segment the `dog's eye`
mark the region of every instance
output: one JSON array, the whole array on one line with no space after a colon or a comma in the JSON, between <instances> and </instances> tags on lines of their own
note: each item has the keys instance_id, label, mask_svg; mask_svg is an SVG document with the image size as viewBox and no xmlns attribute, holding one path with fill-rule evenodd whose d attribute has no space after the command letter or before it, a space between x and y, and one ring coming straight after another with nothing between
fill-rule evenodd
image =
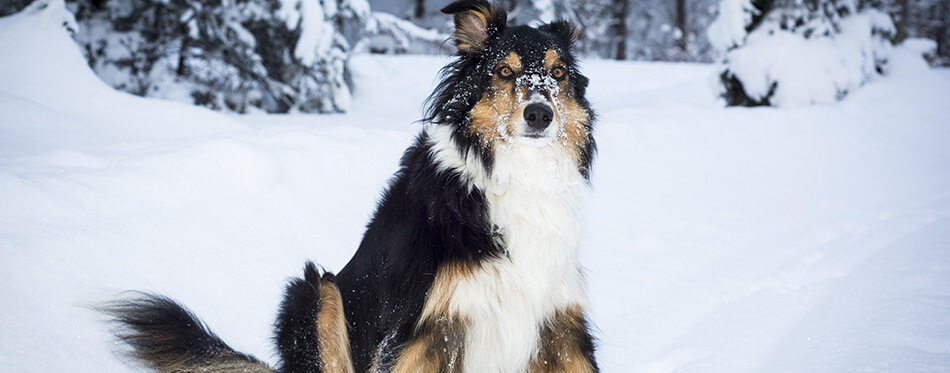
<instances>
[{"instance_id":1,"label":"dog's eye","mask_svg":"<svg viewBox=\"0 0 950 373\"><path fill-rule=\"evenodd\" d=\"M511 68L507 66L501 66L497 71L498 75L503 78L510 78L513 74L513 72Z\"/></svg>"},{"instance_id":2,"label":"dog's eye","mask_svg":"<svg viewBox=\"0 0 950 373\"><path fill-rule=\"evenodd\" d=\"M559 80L563 79L566 75L566 71L565 68L559 66L554 68L551 73L555 79Z\"/></svg>"}]
</instances>

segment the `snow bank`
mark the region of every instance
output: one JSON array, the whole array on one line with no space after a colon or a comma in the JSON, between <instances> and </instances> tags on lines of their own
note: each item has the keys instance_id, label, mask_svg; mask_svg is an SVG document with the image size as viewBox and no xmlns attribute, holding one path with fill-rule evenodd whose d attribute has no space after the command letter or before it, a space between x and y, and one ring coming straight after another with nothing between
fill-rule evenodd
<instances>
[{"instance_id":1,"label":"snow bank","mask_svg":"<svg viewBox=\"0 0 950 373\"><path fill-rule=\"evenodd\" d=\"M93 148L117 142L144 140L188 138L241 129L243 126L221 115L188 105L144 99L118 92L103 83L89 68L67 30L76 28L72 15L65 8L62 0L36 1L22 12L0 19L0 49L5 53L0 61L0 110L8 123L28 123L24 126L8 125L0 126L0 155L47 150L62 146Z\"/></svg>"},{"instance_id":2,"label":"snow bank","mask_svg":"<svg viewBox=\"0 0 950 373\"><path fill-rule=\"evenodd\" d=\"M891 72L834 105L787 108L721 108L704 87L715 66L586 61L583 69L591 79L589 95L600 116L588 235L582 253L591 285L592 315L600 340L598 356L603 372L830 372L853 371L944 372L950 367L950 178L950 113L944 100L950 95L950 70L927 70L916 51L898 48L890 57ZM354 252L376 199L419 126L413 124L444 60L438 58L360 56L354 59L354 111L343 116L255 115L233 119L200 109L113 92L93 77L61 25L64 19L53 8L0 19L0 219L0 367L15 372L136 372L142 369L122 363L107 327L87 306L128 289L155 290L185 302L233 347L273 362L269 331L286 277L298 274L304 260L313 258L330 270L339 270Z\"/></svg>"}]
</instances>

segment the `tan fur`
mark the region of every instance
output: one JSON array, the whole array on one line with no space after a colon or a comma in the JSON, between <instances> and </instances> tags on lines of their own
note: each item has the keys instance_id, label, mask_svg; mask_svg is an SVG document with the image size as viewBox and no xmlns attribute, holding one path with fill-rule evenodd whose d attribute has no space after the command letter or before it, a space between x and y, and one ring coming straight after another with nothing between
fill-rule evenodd
<instances>
[{"instance_id":1,"label":"tan fur","mask_svg":"<svg viewBox=\"0 0 950 373\"><path fill-rule=\"evenodd\" d=\"M276 372L269 367L261 363L248 362L231 356L226 355L216 357L206 361L202 361L184 360L170 356L153 356L147 357L139 356L139 362L157 372L172 373L217 373L236 372L259 373L272 373Z\"/></svg>"},{"instance_id":2,"label":"tan fur","mask_svg":"<svg viewBox=\"0 0 950 373\"><path fill-rule=\"evenodd\" d=\"M591 373L596 371L591 362L586 359L581 350L580 343L585 338L586 332L583 322L584 318L583 312L579 306L574 306L557 312L542 328L540 336L540 343L538 355L529 366L528 372L533 373Z\"/></svg>"},{"instance_id":3,"label":"tan fur","mask_svg":"<svg viewBox=\"0 0 950 373\"><path fill-rule=\"evenodd\" d=\"M517 53L511 52L506 58L499 62L498 66L506 65L512 69L516 74L522 70L522 64L520 56Z\"/></svg>"},{"instance_id":4,"label":"tan fur","mask_svg":"<svg viewBox=\"0 0 950 373\"><path fill-rule=\"evenodd\" d=\"M460 319L449 317L428 322L406 346L401 351L392 370L393 373L422 373L437 372L442 373L463 372L464 342L464 324Z\"/></svg>"},{"instance_id":5,"label":"tan fur","mask_svg":"<svg viewBox=\"0 0 950 373\"><path fill-rule=\"evenodd\" d=\"M336 285L327 279L323 279L321 283L320 298L320 309L317 314L316 324L321 362L321 366L324 373L353 373L354 370L350 352L350 346L342 299L340 292Z\"/></svg>"},{"instance_id":6,"label":"tan fur","mask_svg":"<svg viewBox=\"0 0 950 373\"><path fill-rule=\"evenodd\" d=\"M559 137L559 140L571 154L578 163L582 157L580 153L586 144L589 131L590 115L575 99L570 88L569 74L564 79L558 82L559 89L558 94L554 101L556 105L555 116L562 116L561 120L564 124L562 131L563 135ZM559 66L566 68L558 52L550 48L545 54L545 68L550 71Z\"/></svg>"},{"instance_id":7,"label":"tan fur","mask_svg":"<svg viewBox=\"0 0 950 373\"><path fill-rule=\"evenodd\" d=\"M449 317L450 309L450 298L454 293L459 281L471 275L474 269L469 264L463 263L453 263L444 265L440 268L433 281L421 314L417 328L421 328L425 322Z\"/></svg>"},{"instance_id":8,"label":"tan fur","mask_svg":"<svg viewBox=\"0 0 950 373\"><path fill-rule=\"evenodd\" d=\"M560 58L559 52L558 54L554 49L550 49L545 52L545 57L544 61L545 67L549 71L556 67L560 65L564 65Z\"/></svg>"},{"instance_id":9,"label":"tan fur","mask_svg":"<svg viewBox=\"0 0 950 373\"><path fill-rule=\"evenodd\" d=\"M564 125L560 134L558 140L570 153L576 162L580 162L582 150L585 148L589 131L590 116L587 111L575 101L564 97L559 97L559 104L556 112L563 116ZM563 89L561 95L565 95Z\"/></svg>"},{"instance_id":10,"label":"tan fur","mask_svg":"<svg viewBox=\"0 0 950 373\"><path fill-rule=\"evenodd\" d=\"M513 81L500 78L493 74L492 82L485 93L469 114L472 121L469 130L481 140L483 146L488 147L491 143L508 139L514 129L514 123L520 113L516 113L517 93L513 91ZM495 71L503 65L510 67L515 75L519 74L522 69L521 58L513 52L495 66Z\"/></svg>"},{"instance_id":11,"label":"tan fur","mask_svg":"<svg viewBox=\"0 0 950 373\"><path fill-rule=\"evenodd\" d=\"M443 266L436 275L428 293L428 296L416 328L415 336L400 350L391 371L395 373L447 373L463 371L464 342L465 321L450 313L449 297L453 292L458 281L470 275L474 269L467 263L454 263ZM369 372L375 372L380 370L381 351L377 351Z\"/></svg>"},{"instance_id":12,"label":"tan fur","mask_svg":"<svg viewBox=\"0 0 950 373\"><path fill-rule=\"evenodd\" d=\"M444 266L439 270L431 286L416 329L416 335L400 352L393 369L394 373L462 372L463 368L464 340L464 320L450 311L450 298L459 281L471 275L473 270L468 263L453 263Z\"/></svg>"},{"instance_id":13,"label":"tan fur","mask_svg":"<svg viewBox=\"0 0 950 373\"><path fill-rule=\"evenodd\" d=\"M484 43L488 36L488 22L498 14L496 8L490 6L488 7L479 7L475 10L466 11L455 15L455 23L456 29L454 33L457 48L462 51L471 52L481 52L485 47Z\"/></svg>"},{"instance_id":14,"label":"tan fur","mask_svg":"<svg viewBox=\"0 0 950 373\"><path fill-rule=\"evenodd\" d=\"M213 373L236 372L261 373L275 373L270 367L260 361L249 361L248 357L239 355L232 351L223 351L213 356L195 356L175 354L160 350L141 349L130 351L130 356L153 371L167 373L193 373L204 372ZM128 336L137 343L156 346L172 342L176 338L169 334L158 332L153 333L143 333L133 336Z\"/></svg>"},{"instance_id":15,"label":"tan fur","mask_svg":"<svg viewBox=\"0 0 950 373\"><path fill-rule=\"evenodd\" d=\"M272 373L276 372L266 366L245 362L216 362L212 361L205 364L200 364L184 368L180 368L169 370L166 372L181 373L231 373L235 372L250 373Z\"/></svg>"}]
</instances>

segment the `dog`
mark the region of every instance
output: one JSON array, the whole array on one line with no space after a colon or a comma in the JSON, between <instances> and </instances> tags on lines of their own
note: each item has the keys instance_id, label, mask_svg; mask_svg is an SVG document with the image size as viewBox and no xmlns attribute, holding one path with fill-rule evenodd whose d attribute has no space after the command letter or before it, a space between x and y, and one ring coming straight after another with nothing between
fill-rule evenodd
<instances>
[{"instance_id":1,"label":"dog","mask_svg":"<svg viewBox=\"0 0 950 373\"><path fill-rule=\"evenodd\" d=\"M307 262L303 276L288 283L275 325L275 340L280 361L276 369L229 347L183 306L162 296L144 292L102 307L118 325L117 336L131 347L131 355L152 370L166 372L598 372L588 313L587 285L577 254L584 228L584 203L590 191L590 171L596 148L592 130L595 116L585 96L588 79L580 73L572 48L579 31L569 22L557 21L536 27L507 25L506 12L483 0L463 0L450 4L441 11L454 15L456 56L442 71L442 80L426 103L423 129L402 157L400 169L389 182L354 256L336 276Z\"/></svg>"}]
</instances>

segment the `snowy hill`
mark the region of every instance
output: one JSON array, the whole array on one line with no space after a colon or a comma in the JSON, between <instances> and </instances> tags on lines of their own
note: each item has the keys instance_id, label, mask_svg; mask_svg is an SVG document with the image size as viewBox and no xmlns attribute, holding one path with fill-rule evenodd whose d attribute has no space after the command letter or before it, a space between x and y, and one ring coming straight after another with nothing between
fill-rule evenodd
<instances>
[{"instance_id":1,"label":"snowy hill","mask_svg":"<svg viewBox=\"0 0 950 373\"><path fill-rule=\"evenodd\" d=\"M950 70L931 71L909 50L897 50L891 75L873 81L838 104L780 109L721 108L710 88L716 68L704 65L585 61L592 102L600 115L597 131L600 150L595 166L588 233L582 259L588 269L603 372L945 372L950 370L950 171ZM70 17L59 8L0 18L0 366L10 372L139 372L119 359L107 327L89 307L130 288L166 293L188 305L233 347L273 362L270 329L285 279L300 273L304 259L313 259L331 270L339 270L356 249L364 224L401 153L417 131L421 108L444 58L356 56L353 112L345 115L232 117L174 103L143 99L115 92L95 78L61 25Z\"/></svg>"}]
</instances>

